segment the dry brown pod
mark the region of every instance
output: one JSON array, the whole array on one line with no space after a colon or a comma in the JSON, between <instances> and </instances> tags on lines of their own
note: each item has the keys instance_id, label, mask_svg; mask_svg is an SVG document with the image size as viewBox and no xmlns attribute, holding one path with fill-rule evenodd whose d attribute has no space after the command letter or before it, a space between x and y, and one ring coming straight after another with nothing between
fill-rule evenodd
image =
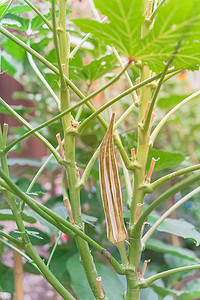
<instances>
[{"instance_id":1,"label":"dry brown pod","mask_svg":"<svg viewBox=\"0 0 200 300\"><path fill-rule=\"evenodd\" d=\"M100 148L99 163L99 172L101 192L106 221L107 229L107 236L111 243L116 244L126 240L127 236L127 232L124 224L123 215L122 205L123 201L122 194L122 189L120 176L114 148L113 134L114 118L115 114L113 112L110 123Z\"/></svg>"}]
</instances>

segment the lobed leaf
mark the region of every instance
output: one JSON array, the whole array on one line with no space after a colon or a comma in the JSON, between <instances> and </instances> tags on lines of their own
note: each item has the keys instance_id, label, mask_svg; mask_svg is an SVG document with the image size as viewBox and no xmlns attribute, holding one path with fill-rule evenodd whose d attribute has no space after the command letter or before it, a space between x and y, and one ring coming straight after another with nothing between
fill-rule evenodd
<instances>
[{"instance_id":1,"label":"lobed leaf","mask_svg":"<svg viewBox=\"0 0 200 300\"><path fill-rule=\"evenodd\" d=\"M86 19L74 19L73 22L78 26L85 32L90 32L103 41L107 44L113 46L117 48L125 55L130 56L134 56L134 55L140 34L141 26L144 21L144 17L142 11L143 4L142 1L134 0L111 0L107 1L95 0L94 2L96 6L101 12L103 14L107 16L110 22L105 24L100 23L92 20Z\"/></svg>"},{"instance_id":2,"label":"lobed leaf","mask_svg":"<svg viewBox=\"0 0 200 300\"><path fill-rule=\"evenodd\" d=\"M200 10L200 2L196 0L169 0L159 7L154 24L148 33L143 37L141 36L142 28L144 24L144 17L142 13L143 1L131 0L132 1L114 0L110 1L102 0L96 0L95 5L102 13L108 17L109 21L105 24L100 23L93 20L83 19L73 20L76 25L84 32L91 32L96 37L102 40L108 45L116 47L122 54L148 64L151 70L157 72L161 72L165 66L164 61L168 61L171 57L177 45L178 41L181 41L181 46L172 64L176 68L185 68L195 70L200 63Z\"/></svg>"}]
</instances>

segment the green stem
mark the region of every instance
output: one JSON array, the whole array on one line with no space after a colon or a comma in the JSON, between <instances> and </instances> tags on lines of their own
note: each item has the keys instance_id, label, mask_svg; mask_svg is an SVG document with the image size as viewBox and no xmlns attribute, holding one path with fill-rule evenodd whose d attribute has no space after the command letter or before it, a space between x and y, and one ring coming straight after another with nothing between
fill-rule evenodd
<instances>
[{"instance_id":1,"label":"green stem","mask_svg":"<svg viewBox=\"0 0 200 300\"><path fill-rule=\"evenodd\" d=\"M33 129L28 132L21 137L16 140L12 143L7 146L5 150L7 152L19 142L29 136L33 133L51 124L70 112L77 108L83 104L84 104L89 100L95 96L101 91L102 91L102 88L97 91L93 93L87 97L83 99L73 106L71 108L67 109L56 116L40 125ZM119 100L129 94L133 91L155 80L161 76L161 73L146 80L145 80L132 88L131 88L120 94L118 99L115 101ZM108 126L108 125L104 120L103 125L107 130ZM102 120L104 119L100 116L98 117ZM170 74L173 71L169 71ZM1 104L1 100L0 102Z\"/></svg>"},{"instance_id":2,"label":"green stem","mask_svg":"<svg viewBox=\"0 0 200 300\"><path fill-rule=\"evenodd\" d=\"M30 241L22 220L21 212L19 207L15 200L15 199L12 193L5 191L5 194L8 200L9 205L11 209L16 223L19 231L21 232L22 242L24 244L24 248L28 253L42 272L44 276L47 280L56 290L63 298L67 300L70 299L74 299L74 298L61 284L54 276L49 270L48 268L35 250ZM0 169L0 173L1 171L6 177L9 181L11 181L9 178L9 173L6 155L4 154L5 155L1 155L1 161L2 169ZM0 148L5 147L6 142L6 138L7 126L6 127L4 123L3 139L3 143L0 146ZM2 142L2 137L1 140Z\"/></svg>"},{"instance_id":3,"label":"green stem","mask_svg":"<svg viewBox=\"0 0 200 300\"><path fill-rule=\"evenodd\" d=\"M12 4L14 0L11 0L8 4L3 12L0 17L0 21L3 19L9 9Z\"/></svg>"},{"instance_id":4,"label":"green stem","mask_svg":"<svg viewBox=\"0 0 200 300\"><path fill-rule=\"evenodd\" d=\"M155 190L166 182L175 178L179 176L187 174L187 173L195 171L200 169L200 164L193 166L182 169L183 170L176 171L170 174L164 176L152 183L148 185L146 185L146 192L149 193L153 193Z\"/></svg>"},{"instance_id":5,"label":"green stem","mask_svg":"<svg viewBox=\"0 0 200 300\"><path fill-rule=\"evenodd\" d=\"M157 199L153 201L140 217L133 230L133 236L137 237L138 236L138 232L140 232L143 225L146 219L154 209L158 206L164 201L168 198L180 191L184 189L200 179L200 173L193 175L185 179L178 183L174 186L169 189L158 197Z\"/></svg>"},{"instance_id":6,"label":"green stem","mask_svg":"<svg viewBox=\"0 0 200 300\"><path fill-rule=\"evenodd\" d=\"M63 130L65 133L64 137L65 159L69 162L66 166L69 187L69 191L71 206L72 211L75 225L79 227L81 231L83 230L81 214L80 213L81 208L80 201L80 190L78 186L78 177L76 168L75 157L75 136L71 134L68 130L71 126L71 114L69 113L63 117L62 122L63 126ZM93 294L96 299L99 299L99 293L97 284L96 279L98 277L97 273L89 247L87 242L79 236L75 236L76 243L78 248L82 264L89 284ZM60 0L59 5L59 46L60 50L61 64L65 66L64 70L67 76L69 76L69 60L70 46L69 35L66 35L66 14L63 12L66 7L67 0ZM61 83L60 97L61 103L61 112L65 110L70 108L70 99L69 88L64 88Z\"/></svg>"},{"instance_id":7,"label":"green stem","mask_svg":"<svg viewBox=\"0 0 200 300\"><path fill-rule=\"evenodd\" d=\"M79 187L82 188L84 187L86 183L93 166L95 162L98 157L100 150L100 146L99 146L94 153L91 158L87 165L81 178L79 181Z\"/></svg>"},{"instance_id":8,"label":"green stem","mask_svg":"<svg viewBox=\"0 0 200 300\"><path fill-rule=\"evenodd\" d=\"M181 42L178 42L178 43L172 55L172 56L166 65L164 69L162 74L155 91L149 108L145 121L143 127L146 131L149 126L151 118L152 113L158 96L160 90L168 70L175 57L177 53L179 48L180 48Z\"/></svg>"},{"instance_id":9,"label":"green stem","mask_svg":"<svg viewBox=\"0 0 200 300\"><path fill-rule=\"evenodd\" d=\"M171 110L165 115L156 127L152 133L150 137L150 145L153 146L155 140L159 132L171 116L180 108L185 104L189 102L189 101L194 99L195 98L200 95L200 90L199 90L188 97L182 101L178 104Z\"/></svg>"},{"instance_id":10,"label":"green stem","mask_svg":"<svg viewBox=\"0 0 200 300\"><path fill-rule=\"evenodd\" d=\"M137 269L140 263L141 253L141 232L139 232L139 236L136 240L133 236L133 229L135 220L137 204L139 203L143 203L145 194L140 188L140 186L144 181L146 169L146 162L148 154L148 127L143 129L140 125L144 118L148 102L151 98L152 90L151 86L147 84L147 85L141 87L141 93L140 98L138 104L138 138L136 160L137 164L137 168L134 169L134 182L133 195L132 200L130 204L130 225L128 229L129 235L129 251L128 255L129 261L129 265L135 270L127 275L127 287L126 300L140 300L140 289L138 286L138 280L140 279L140 275ZM140 77L142 82L151 79L151 72L147 65L143 64L140 69ZM148 32L149 28L148 23L146 21L142 27L141 34L142 39ZM143 1L144 5L143 10L145 15L148 7L148 0Z\"/></svg>"},{"instance_id":11,"label":"green stem","mask_svg":"<svg viewBox=\"0 0 200 300\"><path fill-rule=\"evenodd\" d=\"M17 185L12 182L6 175L4 171L0 168L0 177L5 181L1 181L0 184L7 189L11 189L12 193L13 193L21 199L29 206L35 211L39 214L40 214L42 210L44 212L48 215L54 219L55 219L58 224L60 223L71 230L73 232L81 237L85 240L94 248L102 254L112 265L117 272L122 275L125 274L125 269L109 254L111 253L106 252L104 248L102 247L88 236L81 230L77 227L73 225L69 222L46 207L36 201L31 197L27 195L20 190Z\"/></svg>"},{"instance_id":12,"label":"green stem","mask_svg":"<svg viewBox=\"0 0 200 300\"><path fill-rule=\"evenodd\" d=\"M62 222L57 221L57 215L50 210L48 210L45 206L41 205L39 205L36 201L31 198L28 200L32 199L34 201L34 205L30 205L30 202L28 202L29 204L28 205L43 218L60 230L64 233L70 236L74 236L74 235L73 231L69 230L68 225L67 227L65 223L63 226ZM18 192L17 194L15 190L14 192L13 189L3 181L0 178L0 184L4 187L11 193L15 194L21 199L22 199L24 203L28 203L27 202L23 200L26 199L26 194L21 193L20 197ZM20 211L21 213L21 209L20 207Z\"/></svg>"},{"instance_id":13,"label":"green stem","mask_svg":"<svg viewBox=\"0 0 200 300\"><path fill-rule=\"evenodd\" d=\"M31 244L32 243L27 243L29 244L26 244L25 248L34 261L40 269L42 271L43 275L46 279L56 290L63 298L63 299L70 300L75 300L75 299L61 284L55 277L51 272L44 262L37 253Z\"/></svg>"},{"instance_id":14,"label":"green stem","mask_svg":"<svg viewBox=\"0 0 200 300\"><path fill-rule=\"evenodd\" d=\"M63 56L63 50L65 54L66 52L66 33L64 29L59 27L58 32L57 29L56 19L55 6L55 2L56 1L52 0L52 15L53 31L54 43L57 61L58 65L60 81L61 85L61 89L65 89L66 85L65 84L64 72L63 71L62 64L64 63L63 60L64 60L62 54ZM65 43L62 43L62 46L60 42L61 39L59 37L59 42L58 39L57 32L61 34L62 31L62 37L64 34L65 38ZM59 4L60 5L61 5L60 3L63 3L63 1L59 1ZM65 9L66 12L66 5L65 8L63 7L62 9ZM63 11L63 15L65 15L64 13ZM63 49L61 48L64 48L64 50ZM61 104L62 106L62 103ZM62 112L62 109L61 110Z\"/></svg>"},{"instance_id":15,"label":"green stem","mask_svg":"<svg viewBox=\"0 0 200 300\"><path fill-rule=\"evenodd\" d=\"M31 55L32 54L27 53L28 60L32 68L38 77L47 89L55 101L58 106L59 108L60 106L60 101L56 94L55 93L46 80L39 70L34 61Z\"/></svg>"},{"instance_id":16,"label":"green stem","mask_svg":"<svg viewBox=\"0 0 200 300\"><path fill-rule=\"evenodd\" d=\"M33 49L19 39L7 30L1 25L0 26L0 32L17 44L27 52L28 52L42 63L56 74L59 76L59 70L52 64L41 55ZM72 83L70 79L65 76L64 77L66 82L73 91L77 94L79 98L83 99L84 97L84 96L80 90Z\"/></svg>"},{"instance_id":17,"label":"green stem","mask_svg":"<svg viewBox=\"0 0 200 300\"><path fill-rule=\"evenodd\" d=\"M159 9L166 1L167 0L162 0L152 14L150 18L151 21L153 21Z\"/></svg>"},{"instance_id":18,"label":"green stem","mask_svg":"<svg viewBox=\"0 0 200 300\"><path fill-rule=\"evenodd\" d=\"M26 2L28 6L29 5L37 15L41 17L44 22L52 32L53 29L51 24L44 16L36 7L37 6L35 6L28 0L24 0L25 4Z\"/></svg>"},{"instance_id":19,"label":"green stem","mask_svg":"<svg viewBox=\"0 0 200 300\"><path fill-rule=\"evenodd\" d=\"M196 194L200 192L200 187L198 187L188 194L181 199L177 202L164 213L154 224L147 232L142 239L142 245L146 245L149 239L155 231L160 224L175 210L180 206L191 198Z\"/></svg>"},{"instance_id":20,"label":"green stem","mask_svg":"<svg viewBox=\"0 0 200 300\"><path fill-rule=\"evenodd\" d=\"M18 248L11 244L0 238L0 242L1 242L11 249L15 251L25 258L25 259L37 269L41 275L43 275L39 268L38 267L30 257L28 256Z\"/></svg>"},{"instance_id":21,"label":"green stem","mask_svg":"<svg viewBox=\"0 0 200 300\"><path fill-rule=\"evenodd\" d=\"M4 237L9 240L9 241L13 243L22 249L24 249L24 245L19 241L11 236L7 234L2 231L0 231L0 235Z\"/></svg>"},{"instance_id":22,"label":"green stem","mask_svg":"<svg viewBox=\"0 0 200 300\"><path fill-rule=\"evenodd\" d=\"M115 132L115 129L119 127L120 125L132 111L135 107L135 105L133 102L129 107L121 116L117 121L115 124L114 129Z\"/></svg>"},{"instance_id":23,"label":"green stem","mask_svg":"<svg viewBox=\"0 0 200 300\"><path fill-rule=\"evenodd\" d=\"M100 146L99 146L94 153L86 167L82 176L79 182L80 189L81 188L83 188L86 183L88 177L95 162L99 154L100 148ZM115 124L114 127L114 131L115 131L129 114L134 108L135 106L134 102L122 115ZM128 193L128 197L129 199L129 195Z\"/></svg>"},{"instance_id":24,"label":"green stem","mask_svg":"<svg viewBox=\"0 0 200 300\"><path fill-rule=\"evenodd\" d=\"M128 259L126 251L126 244L125 242L121 242L117 244L116 245L118 249L119 250L123 265L126 266L128 266Z\"/></svg>"},{"instance_id":25,"label":"green stem","mask_svg":"<svg viewBox=\"0 0 200 300\"><path fill-rule=\"evenodd\" d=\"M90 5L92 10L95 17L99 23L103 23L104 22L104 18L102 21L97 10L93 2L93 0L89 0ZM112 50L122 69L124 69L124 65L117 51L113 46L112 49ZM130 87L133 87L133 84L131 80L127 71L126 70L124 74ZM136 102L138 102L138 98L136 92L134 92L136 91L132 92L133 101Z\"/></svg>"},{"instance_id":26,"label":"green stem","mask_svg":"<svg viewBox=\"0 0 200 300\"><path fill-rule=\"evenodd\" d=\"M48 260L47 263L47 267L49 267L51 261L56 249L61 237L62 233L61 231L60 231L57 239L55 244L54 245Z\"/></svg>"},{"instance_id":27,"label":"green stem","mask_svg":"<svg viewBox=\"0 0 200 300\"><path fill-rule=\"evenodd\" d=\"M9 111L11 115L12 115L21 123L27 128L31 130L30 131L34 130L32 126L22 117L16 112L0 97L0 104ZM60 162L60 157L58 153L55 149L40 133L36 132L38 130L34 131L34 135L44 143L53 154L58 162ZM4 149L4 152L7 153L12 147L10 149L10 145L14 144L12 143ZM16 141L14 142L16 146Z\"/></svg>"},{"instance_id":28,"label":"green stem","mask_svg":"<svg viewBox=\"0 0 200 300\"><path fill-rule=\"evenodd\" d=\"M187 266L173 269L162 272L152 276L145 280L143 284L142 282L140 285L141 288L146 288L152 284L155 281L159 279L163 278L167 276L176 274L182 272L184 272L192 270L200 269L200 265L190 265L192 266Z\"/></svg>"},{"instance_id":29,"label":"green stem","mask_svg":"<svg viewBox=\"0 0 200 300\"><path fill-rule=\"evenodd\" d=\"M122 69L123 67L124 69L124 65L122 61L120 56L119 55L117 51L113 46L112 49L112 50L119 63ZM127 71L126 70L124 74L125 76L127 81L130 88L133 87L133 84L131 79ZM131 94L134 102L135 104L139 102L139 101L136 91L133 91Z\"/></svg>"}]
</instances>

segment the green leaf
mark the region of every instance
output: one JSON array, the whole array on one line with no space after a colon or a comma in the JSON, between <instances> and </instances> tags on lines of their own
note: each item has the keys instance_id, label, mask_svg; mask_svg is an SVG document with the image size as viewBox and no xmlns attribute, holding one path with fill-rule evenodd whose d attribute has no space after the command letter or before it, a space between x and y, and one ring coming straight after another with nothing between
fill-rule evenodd
<instances>
[{"instance_id":1,"label":"green leaf","mask_svg":"<svg viewBox=\"0 0 200 300\"><path fill-rule=\"evenodd\" d=\"M78 297L82 300L93 300L94 298L91 291L85 275L83 267L80 261L79 254L77 254L68 259L67 264L67 268L70 274L71 278L71 284L73 289ZM114 271L105 265L101 264L96 264L98 275L102 277L102 285L109 299L116 300L123 300L124 287L122 283Z\"/></svg>"},{"instance_id":2,"label":"green leaf","mask_svg":"<svg viewBox=\"0 0 200 300\"><path fill-rule=\"evenodd\" d=\"M124 287L121 281L115 272L105 264L97 264L97 269L98 275L102 277L102 285L109 299L116 300L122 300L124 299L123 295L125 291L124 288Z\"/></svg>"},{"instance_id":3,"label":"green leaf","mask_svg":"<svg viewBox=\"0 0 200 300\"><path fill-rule=\"evenodd\" d=\"M0 67L1 71L3 71L12 76L16 74L17 71L16 66L15 67L12 63L13 59L9 60L5 58L7 57L4 57L7 55L2 55L1 53L0 65L1 63ZM5 108L4 110L7 112L7 111ZM1 109L3 108L2 106Z\"/></svg>"},{"instance_id":4,"label":"green leaf","mask_svg":"<svg viewBox=\"0 0 200 300\"><path fill-rule=\"evenodd\" d=\"M141 26L144 20L144 17L142 11L143 1L133 0L108 0L110 1L102 0L95 0L94 2L96 6L101 12L103 14L107 16L109 20L109 23L103 24L92 20L86 19L77 19L72 21L85 32L90 32L98 38L102 40L109 45L116 47L125 55L130 56L134 56L136 46L140 37Z\"/></svg>"},{"instance_id":5,"label":"green leaf","mask_svg":"<svg viewBox=\"0 0 200 300\"><path fill-rule=\"evenodd\" d=\"M157 106L162 109L170 109L177 105L179 103L187 97L190 95L172 95L168 96L159 98L157 102Z\"/></svg>"},{"instance_id":6,"label":"green leaf","mask_svg":"<svg viewBox=\"0 0 200 300\"><path fill-rule=\"evenodd\" d=\"M181 162L185 160L185 158L183 154L172 152L167 152L160 150L154 149L150 149L147 162L147 169L149 169L150 164L153 157L156 159L161 158L156 162L155 166L154 171L158 171L171 168L175 166L180 164Z\"/></svg>"},{"instance_id":7,"label":"green leaf","mask_svg":"<svg viewBox=\"0 0 200 300\"><path fill-rule=\"evenodd\" d=\"M6 53L11 55L12 57L13 58L17 60L18 61L23 61L25 56L25 51L19 46L15 43L9 39L6 39L5 41L1 43L1 45L4 49ZM18 37L21 39L19 36Z\"/></svg>"},{"instance_id":8,"label":"green leaf","mask_svg":"<svg viewBox=\"0 0 200 300\"><path fill-rule=\"evenodd\" d=\"M114 56L112 55L106 55L102 57L94 60L90 63L80 68L75 67L71 67L72 73L72 78L78 79L76 78L78 78L84 81L84 82L88 81L91 83L95 81L107 73L110 72L118 67L116 64L116 60Z\"/></svg>"},{"instance_id":9,"label":"green leaf","mask_svg":"<svg viewBox=\"0 0 200 300\"><path fill-rule=\"evenodd\" d=\"M9 27L15 28L19 30L23 30L21 31L26 32L29 26L29 20L16 15L11 13L7 13L3 20L3 24L8 26Z\"/></svg>"},{"instance_id":10,"label":"green leaf","mask_svg":"<svg viewBox=\"0 0 200 300\"><path fill-rule=\"evenodd\" d=\"M33 227L26 227L26 231L29 236L29 238L31 242L33 245L42 246L48 244L50 241L50 239L48 235L42 231L37 228ZM20 236L20 232L16 230L17 231L12 231L8 233L15 238L21 237Z\"/></svg>"},{"instance_id":11,"label":"green leaf","mask_svg":"<svg viewBox=\"0 0 200 300\"><path fill-rule=\"evenodd\" d=\"M33 10L32 9L29 5L24 5L20 4L22 5L16 5L12 7L8 10L9 13L17 15L18 14L22 14ZM6 19L6 16L5 17Z\"/></svg>"},{"instance_id":12,"label":"green leaf","mask_svg":"<svg viewBox=\"0 0 200 300\"><path fill-rule=\"evenodd\" d=\"M181 40L181 46L175 59L172 64L175 68L182 68L193 69L195 65L200 64L199 41L199 34L200 30L199 23L200 14L199 16L200 4L198 1L194 0L186 1L188 0L169 0L162 6L158 10L157 16L152 30L146 36L141 42L141 43L135 56L144 62L148 63L149 68L158 73L164 69L164 60L169 60L179 40Z\"/></svg>"},{"instance_id":13,"label":"green leaf","mask_svg":"<svg viewBox=\"0 0 200 300\"><path fill-rule=\"evenodd\" d=\"M8 220L6 221L10 220L14 221L15 220L12 213L11 209L1 209L0 212L0 219L1 221ZM36 220L34 217L27 215L25 211L22 214L22 216L23 220L29 223L33 224L37 221Z\"/></svg>"},{"instance_id":14,"label":"green leaf","mask_svg":"<svg viewBox=\"0 0 200 300\"><path fill-rule=\"evenodd\" d=\"M192 239L196 244L196 246L199 246L200 242L200 232L197 231L194 225L182 219L175 219L167 218L158 226L157 230L159 231L168 233L176 235L182 237L186 239L187 238ZM152 216L149 216L148 219L148 223L149 221L152 226L157 220L158 219Z\"/></svg>"},{"instance_id":15,"label":"green leaf","mask_svg":"<svg viewBox=\"0 0 200 300\"><path fill-rule=\"evenodd\" d=\"M164 287L158 286L156 284L152 284L151 287L158 295L162 297L162 299L167 299L163 297L170 295L177 296L181 295L181 291L176 291L176 290Z\"/></svg>"},{"instance_id":16,"label":"green leaf","mask_svg":"<svg viewBox=\"0 0 200 300\"><path fill-rule=\"evenodd\" d=\"M89 286L88 282L85 275L83 267L80 261L79 255L77 254L75 254L75 255L69 258L66 264L67 265L67 269L70 275L71 279L71 285L74 291L79 298L81 298L81 300L93 300L94 298Z\"/></svg>"},{"instance_id":17,"label":"green leaf","mask_svg":"<svg viewBox=\"0 0 200 300\"><path fill-rule=\"evenodd\" d=\"M7 266L1 263L0 264L0 292L5 292L14 293L15 289L14 282L13 270Z\"/></svg>"},{"instance_id":18,"label":"green leaf","mask_svg":"<svg viewBox=\"0 0 200 300\"><path fill-rule=\"evenodd\" d=\"M199 299L200 297L200 278L197 279L193 280L192 280L188 282L182 290L182 294L179 296L179 300L186 300Z\"/></svg>"},{"instance_id":19,"label":"green leaf","mask_svg":"<svg viewBox=\"0 0 200 300\"><path fill-rule=\"evenodd\" d=\"M171 57L179 41L181 40L181 45L175 59L172 64L175 68L185 68L195 70L200 63L200 51L199 53L200 41L199 37L200 35L200 3L196 0L169 0L159 7L153 27L142 39L140 34L144 22L144 18L142 13L143 1L131 0L133 1L125 0L127 1L117 0L107 1L96 0L95 5L102 13L108 17L109 23L103 24L92 20L84 19L78 19L73 21L83 32L91 32L96 37L102 40L108 45L116 47L122 54L135 59L147 63L152 71L159 72L163 70L165 66L164 61L168 61Z\"/></svg>"},{"instance_id":20,"label":"green leaf","mask_svg":"<svg viewBox=\"0 0 200 300\"><path fill-rule=\"evenodd\" d=\"M51 224L47 221L34 211L30 210L29 208L25 208L25 210L26 214L33 217L39 221L43 226L45 226L46 231L50 234L54 235L58 235L59 230L53 225Z\"/></svg>"},{"instance_id":21,"label":"green leaf","mask_svg":"<svg viewBox=\"0 0 200 300\"><path fill-rule=\"evenodd\" d=\"M186 259L193 262L198 263L200 263L200 259L196 256L194 251L175 246L162 242L162 241L151 238L148 242L146 248L151 250L163 253L167 253L172 255L180 257L182 259Z\"/></svg>"},{"instance_id":22,"label":"green leaf","mask_svg":"<svg viewBox=\"0 0 200 300\"><path fill-rule=\"evenodd\" d=\"M70 247L66 249L67 248L61 249L62 248L57 248L52 258L50 265L50 269L51 271L61 283L65 286L70 282L70 277L69 273L67 269L66 263L75 252L76 250L76 245L74 244L70 244Z\"/></svg>"},{"instance_id":23,"label":"green leaf","mask_svg":"<svg viewBox=\"0 0 200 300\"><path fill-rule=\"evenodd\" d=\"M99 219L93 216L90 216L82 213L81 216L82 216L82 220L86 223L90 224L90 225L94 226L94 222L95 224L98 220Z\"/></svg>"}]
</instances>

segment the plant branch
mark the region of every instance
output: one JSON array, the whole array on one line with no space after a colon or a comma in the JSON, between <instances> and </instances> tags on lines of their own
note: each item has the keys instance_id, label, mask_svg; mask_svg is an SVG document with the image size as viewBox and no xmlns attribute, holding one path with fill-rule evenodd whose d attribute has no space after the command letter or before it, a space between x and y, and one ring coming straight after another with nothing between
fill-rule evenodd
<instances>
[{"instance_id":1,"label":"plant branch","mask_svg":"<svg viewBox=\"0 0 200 300\"><path fill-rule=\"evenodd\" d=\"M8 203L11 209L18 229L21 235L22 243L24 244L24 248L28 253L37 265L43 274L46 279L56 290L63 298L67 300L71 300L75 299L64 287L51 272L40 257L34 248L30 241L25 227L23 221L20 209L16 201L12 192L4 191L8 201ZM4 152L1 156L1 164L2 168L0 168L1 177L5 179L9 182L11 187L12 182L10 178L6 155ZM1 151L6 145L8 125L4 123L3 130L3 134L0 139L0 146ZM14 183L13 186L18 188ZM3 186L3 183L0 184Z\"/></svg>"},{"instance_id":2,"label":"plant branch","mask_svg":"<svg viewBox=\"0 0 200 300\"><path fill-rule=\"evenodd\" d=\"M24 249L24 245L19 241L11 236L7 234L2 231L0 231L0 235L4 237L9 240L9 241L13 243L22 249Z\"/></svg>"},{"instance_id":3,"label":"plant branch","mask_svg":"<svg viewBox=\"0 0 200 300\"><path fill-rule=\"evenodd\" d=\"M9 9L12 4L14 0L11 0L7 5L5 9L1 15L0 17L0 21L3 19Z\"/></svg>"},{"instance_id":4,"label":"plant branch","mask_svg":"<svg viewBox=\"0 0 200 300\"><path fill-rule=\"evenodd\" d=\"M40 214L41 210L51 217L56 220L56 222L63 224L64 226L68 228L76 234L78 235L86 241L93 247L103 255L112 265L117 272L122 275L125 274L125 269L114 259L110 253L109 253L102 247L88 236L76 226L72 225L72 224L43 205L36 201L32 198L21 191L16 184L15 185L0 167L0 177L6 182L1 181L1 185L7 189L11 189L13 193L23 200L29 206L35 211L39 214Z\"/></svg>"},{"instance_id":5,"label":"plant branch","mask_svg":"<svg viewBox=\"0 0 200 300\"><path fill-rule=\"evenodd\" d=\"M0 32L17 44L27 52L28 52L42 63L56 74L59 76L59 70L52 64L41 55L22 41L7 30L1 25L0 26ZM84 96L80 90L74 85L70 79L65 76L64 77L66 82L71 89L76 93L79 98L83 99L84 97Z\"/></svg>"},{"instance_id":6,"label":"plant branch","mask_svg":"<svg viewBox=\"0 0 200 300\"><path fill-rule=\"evenodd\" d=\"M11 249L15 251L25 258L26 260L38 270L41 275L43 275L43 273L41 271L31 258L23 252L16 247L10 243L6 242L4 239L0 238L0 242L1 242Z\"/></svg>"},{"instance_id":7,"label":"plant branch","mask_svg":"<svg viewBox=\"0 0 200 300\"><path fill-rule=\"evenodd\" d=\"M41 17L44 22L48 27L52 32L53 30L51 23L44 17L44 16L37 8L36 6L32 4L29 0L24 0L25 4L26 2L28 6L29 5L37 15Z\"/></svg>"},{"instance_id":8,"label":"plant branch","mask_svg":"<svg viewBox=\"0 0 200 300\"><path fill-rule=\"evenodd\" d=\"M151 21L153 21L156 16L157 13L159 9L166 1L167 0L162 0L157 7L153 12L150 18Z\"/></svg>"},{"instance_id":9,"label":"plant branch","mask_svg":"<svg viewBox=\"0 0 200 300\"><path fill-rule=\"evenodd\" d=\"M31 131L34 130L32 126L22 117L16 112L0 97L0 104L5 108L21 123L27 128ZM34 135L44 143L52 153L55 157L58 162L60 162L60 156L53 146L45 139L45 137L39 133L34 131ZM16 144L14 141L13 143L12 143L4 149L4 152L8 153L7 152ZM13 145L11 148L10 145ZM13 144L14 142L14 145Z\"/></svg>"},{"instance_id":10,"label":"plant branch","mask_svg":"<svg viewBox=\"0 0 200 300\"><path fill-rule=\"evenodd\" d=\"M147 232L142 239L142 245L146 245L149 239L155 231L160 224L175 210L181 205L187 201L191 198L196 194L200 192L200 187L198 187L188 194L181 199L168 209L154 224Z\"/></svg>"},{"instance_id":11,"label":"plant branch","mask_svg":"<svg viewBox=\"0 0 200 300\"><path fill-rule=\"evenodd\" d=\"M100 148L100 144L99 146L96 150L88 163L80 180L79 183L80 188L83 188L86 183L87 180L93 166L99 154ZM135 106L134 102L122 115L115 124L114 127L114 131L118 128L123 121L134 108Z\"/></svg>"},{"instance_id":12,"label":"plant branch","mask_svg":"<svg viewBox=\"0 0 200 300\"><path fill-rule=\"evenodd\" d=\"M84 104L89 100L95 96L101 91L102 91L102 88L97 91L93 93L87 97L83 99L73 106L71 108L67 109L56 116L40 125L33 129L28 132L22 136L12 143L7 146L5 150L7 152L19 142L29 136L33 133L47 126L56 121L68 113L77 108L83 104ZM129 94L133 91L157 79L161 76L162 73L160 73L150 78L143 81L136 85L132 88L127 89L127 90L119 95L119 100ZM104 120L103 126L107 129L108 125ZM169 73L173 72L175 70L170 70Z\"/></svg>"},{"instance_id":13,"label":"plant branch","mask_svg":"<svg viewBox=\"0 0 200 300\"><path fill-rule=\"evenodd\" d=\"M57 221L55 213L54 214L51 210L47 210L45 206L34 206L35 208L33 209L30 204L29 206L43 218L60 230L64 233L70 236L74 236L73 230L72 232L66 225L67 224L63 225L61 223ZM0 180L0 185L1 185L5 188L11 193L14 193L12 188L1 179ZM25 198L20 197L23 201L25 203L27 202L23 200ZM26 196L27 196L25 193L23 194ZM36 204L38 203L36 202L35 202Z\"/></svg>"},{"instance_id":14,"label":"plant branch","mask_svg":"<svg viewBox=\"0 0 200 300\"><path fill-rule=\"evenodd\" d=\"M163 71L160 79L157 86L152 99L151 102L146 118L143 126L144 130L147 130L149 126L151 118L152 113L160 90L166 74L177 53L179 48L180 48L181 42L179 41L172 55L172 56L166 65Z\"/></svg>"},{"instance_id":15,"label":"plant branch","mask_svg":"<svg viewBox=\"0 0 200 300\"><path fill-rule=\"evenodd\" d=\"M60 106L60 101L59 99L53 90L44 77L39 70L35 63L31 54L27 52L27 54L28 60L32 68L38 77L47 89L55 101L58 106L59 108Z\"/></svg>"},{"instance_id":16,"label":"plant branch","mask_svg":"<svg viewBox=\"0 0 200 300\"><path fill-rule=\"evenodd\" d=\"M140 232L143 225L146 219L154 209L158 206L164 201L168 198L180 191L184 189L194 183L200 180L200 173L197 173L199 174L189 176L188 178L183 179L183 180L167 190L167 191L162 194L150 204L140 217L133 230L133 236L136 237L137 237L139 232Z\"/></svg>"},{"instance_id":17,"label":"plant branch","mask_svg":"<svg viewBox=\"0 0 200 300\"><path fill-rule=\"evenodd\" d=\"M189 101L194 99L195 98L200 95L200 90L198 90L198 91L194 93L182 101L178 104L165 115L156 127L152 133L150 137L150 145L153 146L155 140L159 132L171 116L180 108L185 104L189 102Z\"/></svg>"},{"instance_id":18,"label":"plant branch","mask_svg":"<svg viewBox=\"0 0 200 300\"><path fill-rule=\"evenodd\" d=\"M61 231L60 231L56 241L50 254L49 258L47 262L47 267L49 267L51 260L54 254L56 249L61 237L62 233Z\"/></svg>"},{"instance_id":19,"label":"plant branch","mask_svg":"<svg viewBox=\"0 0 200 300\"><path fill-rule=\"evenodd\" d=\"M197 165L185 168L181 170L177 171L174 172L164 176L160 178L154 182L148 185L147 183L146 187L146 192L148 193L152 193L159 187L166 182L182 175L184 175L190 172L192 172L200 169L200 164L197 164Z\"/></svg>"},{"instance_id":20,"label":"plant branch","mask_svg":"<svg viewBox=\"0 0 200 300\"><path fill-rule=\"evenodd\" d=\"M182 267L169 270L159 273L150 277L143 282L138 285L142 288L146 288L152 284L155 281L159 279L163 278L167 276L176 274L177 273L184 272L192 270L200 269L200 264L198 265L194 265Z\"/></svg>"},{"instance_id":21,"label":"plant branch","mask_svg":"<svg viewBox=\"0 0 200 300\"><path fill-rule=\"evenodd\" d=\"M60 47L57 34L57 29L56 31L57 26L56 21L55 6L55 2L56 1L52 0L52 14L53 32L54 43L56 55L58 65L60 81L61 83L61 89L64 89L66 85L65 84L64 72L63 72L61 59L61 55L60 51L63 51ZM65 48L67 47L63 45L64 49ZM59 1L59 3L61 2L63 1ZM64 30L63 27L62 30ZM65 34L66 36L66 31Z\"/></svg>"}]
</instances>

